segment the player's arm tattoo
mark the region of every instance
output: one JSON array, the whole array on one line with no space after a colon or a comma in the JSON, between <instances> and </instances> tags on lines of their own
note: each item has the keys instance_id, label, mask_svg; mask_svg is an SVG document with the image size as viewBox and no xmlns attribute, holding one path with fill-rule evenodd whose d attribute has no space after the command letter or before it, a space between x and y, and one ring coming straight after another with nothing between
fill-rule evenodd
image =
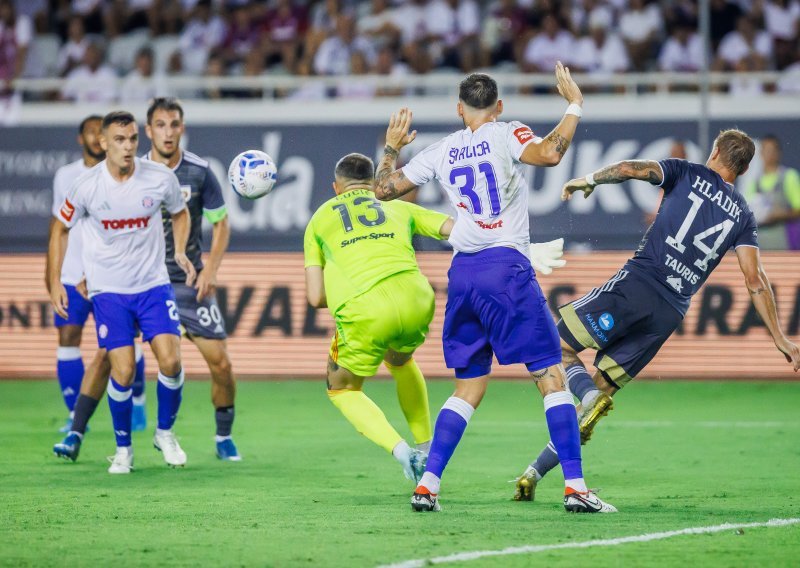
<instances>
[{"instance_id":1,"label":"player's arm tattoo","mask_svg":"<svg viewBox=\"0 0 800 568\"><path fill-rule=\"evenodd\" d=\"M416 186L408 180L401 170L396 170L395 165L399 152L395 149L388 145L384 147L384 154L379 163L375 176L375 183L374 190L376 197L380 200L387 201L395 199L409 192Z\"/></svg>"},{"instance_id":2,"label":"player's arm tattoo","mask_svg":"<svg viewBox=\"0 0 800 568\"><path fill-rule=\"evenodd\" d=\"M636 179L648 182L652 184L660 184L663 180L661 169L657 161L647 160L628 160L611 164L599 170L593 174L594 180L596 184L614 184L623 182L632 179Z\"/></svg>"},{"instance_id":3,"label":"player's arm tattoo","mask_svg":"<svg viewBox=\"0 0 800 568\"><path fill-rule=\"evenodd\" d=\"M559 154L560 157L563 157L570 145L570 141L556 131L553 131L544 138L543 142L550 145L554 147L555 152Z\"/></svg>"}]
</instances>

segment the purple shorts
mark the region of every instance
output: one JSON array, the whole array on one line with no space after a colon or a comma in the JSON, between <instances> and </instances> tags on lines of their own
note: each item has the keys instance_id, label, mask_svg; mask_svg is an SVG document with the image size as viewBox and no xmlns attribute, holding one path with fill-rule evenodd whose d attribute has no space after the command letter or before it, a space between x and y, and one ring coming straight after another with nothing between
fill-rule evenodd
<instances>
[{"instance_id":1,"label":"purple shorts","mask_svg":"<svg viewBox=\"0 0 800 568\"><path fill-rule=\"evenodd\" d=\"M91 301L87 300L79 293L74 285L65 284L64 287L66 291L68 300L67 318L62 318L59 314L54 312L54 319L55 327L59 328L68 325L84 326L93 309Z\"/></svg>"},{"instance_id":2,"label":"purple shorts","mask_svg":"<svg viewBox=\"0 0 800 568\"><path fill-rule=\"evenodd\" d=\"M515 249L504 247L494 247L475 253L457 253L453 259L448 275L448 294L443 331L443 344L445 360L448 368L455 368L456 378L473 378L491 373L493 353L501 365L524 363L529 371L537 371L561 362L560 340L557 329L528 258Z\"/></svg>"},{"instance_id":3,"label":"purple shorts","mask_svg":"<svg viewBox=\"0 0 800 568\"><path fill-rule=\"evenodd\" d=\"M178 309L173 289L169 284L154 287L143 292L131 294L101 293L92 297L99 346L110 351L120 347L133 345L134 339L138 334L137 328L142 331L143 340L148 342L159 334L172 334L180 337Z\"/></svg>"}]
</instances>

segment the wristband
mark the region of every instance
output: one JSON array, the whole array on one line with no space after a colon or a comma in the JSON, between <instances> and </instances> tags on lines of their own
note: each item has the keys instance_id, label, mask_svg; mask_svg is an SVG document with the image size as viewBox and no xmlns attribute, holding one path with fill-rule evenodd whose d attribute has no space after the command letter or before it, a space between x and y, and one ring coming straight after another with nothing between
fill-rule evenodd
<instances>
[{"instance_id":1,"label":"wristband","mask_svg":"<svg viewBox=\"0 0 800 568\"><path fill-rule=\"evenodd\" d=\"M566 112L565 110L565 115L573 115L578 117L582 117L582 107L577 104L573 103L568 106Z\"/></svg>"},{"instance_id":2,"label":"wristband","mask_svg":"<svg viewBox=\"0 0 800 568\"><path fill-rule=\"evenodd\" d=\"M584 179L587 184L592 188L596 187L597 183L595 182L593 174L589 173L591 174L586 175Z\"/></svg>"}]
</instances>

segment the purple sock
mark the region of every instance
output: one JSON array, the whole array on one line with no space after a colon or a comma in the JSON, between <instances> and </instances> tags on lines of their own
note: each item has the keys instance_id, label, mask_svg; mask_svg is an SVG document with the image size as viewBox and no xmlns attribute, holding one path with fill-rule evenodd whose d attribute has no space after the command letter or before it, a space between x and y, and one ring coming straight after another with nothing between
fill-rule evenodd
<instances>
[{"instance_id":1,"label":"purple sock","mask_svg":"<svg viewBox=\"0 0 800 568\"><path fill-rule=\"evenodd\" d=\"M157 393L158 405L158 429L165 430L170 430L175 422L182 398L182 389L184 381L184 373L182 369L176 377L169 377L159 372L158 377Z\"/></svg>"},{"instance_id":2,"label":"purple sock","mask_svg":"<svg viewBox=\"0 0 800 568\"><path fill-rule=\"evenodd\" d=\"M74 409L75 402L79 393L84 371L84 365L79 347L58 347L57 352L57 374L62 394L65 404L71 413Z\"/></svg>"},{"instance_id":3,"label":"purple sock","mask_svg":"<svg viewBox=\"0 0 800 568\"><path fill-rule=\"evenodd\" d=\"M544 397L544 403L546 418L551 440L556 450L561 465L565 480L583 478L581 458L580 436L573 396L570 392L563 391L550 394Z\"/></svg>"},{"instance_id":4,"label":"purple sock","mask_svg":"<svg viewBox=\"0 0 800 568\"><path fill-rule=\"evenodd\" d=\"M118 447L131 446L132 412L133 408L132 393L131 386L123 387L112 378L108 382L107 392L109 404L116 441Z\"/></svg>"},{"instance_id":5,"label":"purple sock","mask_svg":"<svg viewBox=\"0 0 800 568\"><path fill-rule=\"evenodd\" d=\"M434 435L426 466L426 471L440 477L453 454L461 438L474 411L473 407L464 400L451 396L445 403L437 418L434 431Z\"/></svg>"},{"instance_id":6,"label":"purple sock","mask_svg":"<svg viewBox=\"0 0 800 568\"><path fill-rule=\"evenodd\" d=\"M138 398L144 394L145 390L145 362L141 348L137 343L135 348L136 356L136 369L134 379L132 386L133 390L133 396Z\"/></svg>"}]
</instances>

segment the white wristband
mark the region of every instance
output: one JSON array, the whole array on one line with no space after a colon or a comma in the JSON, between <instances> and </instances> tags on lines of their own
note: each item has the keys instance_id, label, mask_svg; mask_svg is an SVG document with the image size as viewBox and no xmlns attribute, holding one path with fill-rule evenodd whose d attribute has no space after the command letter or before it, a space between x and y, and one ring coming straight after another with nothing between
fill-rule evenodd
<instances>
[{"instance_id":1,"label":"white wristband","mask_svg":"<svg viewBox=\"0 0 800 568\"><path fill-rule=\"evenodd\" d=\"M582 108L580 105L573 103L568 106L566 112L565 110L565 115L573 115L578 117L582 117Z\"/></svg>"},{"instance_id":2,"label":"white wristband","mask_svg":"<svg viewBox=\"0 0 800 568\"><path fill-rule=\"evenodd\" d=\"M587 184L588 185L592 188L596 187L597 183L595 182L593 174L589 173L591 174L586 175L584 179Z\"/></svg>"}]
</instances>

